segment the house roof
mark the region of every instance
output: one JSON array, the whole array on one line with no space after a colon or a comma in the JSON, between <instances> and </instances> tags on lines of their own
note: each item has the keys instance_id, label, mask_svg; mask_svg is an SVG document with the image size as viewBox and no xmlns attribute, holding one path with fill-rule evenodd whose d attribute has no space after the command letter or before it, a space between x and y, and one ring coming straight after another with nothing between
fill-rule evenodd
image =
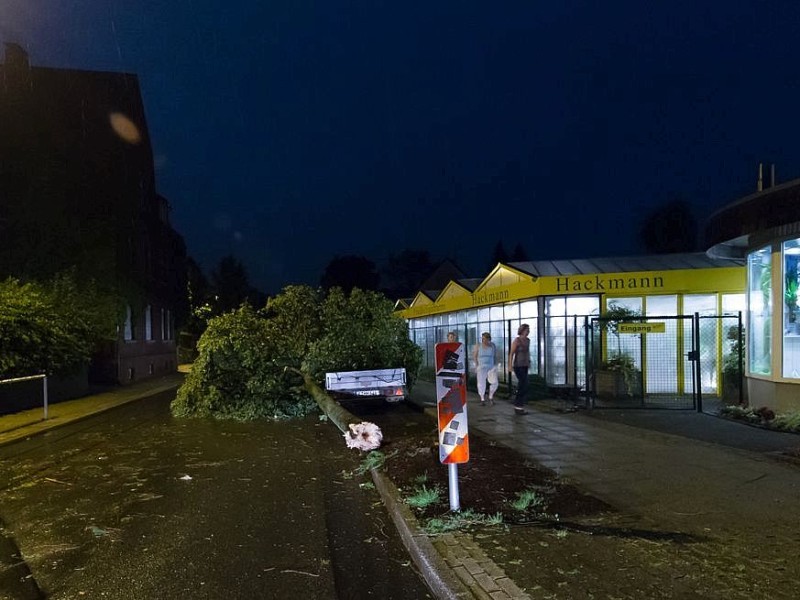
<instances>
[{"instance_id":1,"label":"house roof","mask_svg":"<svg viewBox=\"0 0 800 600\"><path fill-rule=\"evenodd\" d=\"M562 260L543 260L508 263L511 267L536 277L579 275L609 273L674 270L740 266L745 265L743 260L722 259L709 257L704 253L681 253L673 254L617 257Z\"/></svg>"}]
</instances>

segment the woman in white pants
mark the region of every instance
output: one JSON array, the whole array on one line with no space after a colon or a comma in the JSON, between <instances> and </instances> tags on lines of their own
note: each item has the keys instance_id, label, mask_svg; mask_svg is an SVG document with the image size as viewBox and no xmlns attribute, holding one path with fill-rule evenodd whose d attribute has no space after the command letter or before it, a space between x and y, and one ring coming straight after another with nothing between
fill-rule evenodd
<instances>
[{"instance_id":1,"label":"woman in white pants","mask_svg":"<svg viewBox=\"0 0 800 600\"><path fill-rule=\"evenodd\" d=\"M493 397L497 389L498 384L498 380L496 356L496 346L491 340L491 335L487 332L483 332L481 338L481 342L476 345L473 351L473 359L474 363L477 367L477 386L481 406L486 406L486 384L489 383L488 396L489 403L494 404Z\"/></svg>"}]
</instances>

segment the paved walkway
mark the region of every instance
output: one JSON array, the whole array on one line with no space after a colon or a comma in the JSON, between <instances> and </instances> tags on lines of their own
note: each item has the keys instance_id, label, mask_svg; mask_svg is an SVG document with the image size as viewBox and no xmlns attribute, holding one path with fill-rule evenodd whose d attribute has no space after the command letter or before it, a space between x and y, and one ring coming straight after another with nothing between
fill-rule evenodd
<instances>
[{"instance_id":1,"label":"paved walkway","mask_svg":"<svg viewBox=\"0 0 800 600\"><path fill-rule=\"evenodd\" d=\"M105 392L82 398L50 404L47 411L48 418L44 419L44 407L37 408L0 416L0 445L6 444L45 432L49 430L114 408L121 405L171 389L175 389L183 382L184 373L176 373L170 375L136 383L125 387L117 387Z\"/></svg>"},{"instance_id":2,"label":"paved walkway","mask_svg":"<svg viewBox=\"0 0 800 600\"><path fill-rule=\"evenodd\" d=\"M476 429L530 457L564 477L575 482L584 490L618 508L659 519L670 517L675 526L687 528L696 524L696 513L721 514L719 506L726 506L725 520L740 517L758 521L758 514L779 497L791 504L782 515L784 519L800 523L800 503L787 500L800 497L800 468L778 460L782 450L800 447L800 435L770 431L706 414L687 411L581 409L558 399L529 403L527 415L517 417L508 401L499 401L493 406L479 407L475 394L470 394L469 417L470 430ZM436 405L434 384L419 382L414 389L415 399L429 406ZM691 520L679 517L691 512Z\"/></svg>"},{"instance_id":3,"label":"paved walkway","mask_svg":"<svg viewBox=\"0 0 800 600\"><path fill-rule=\"evenodd\" d=\"M479 407L474 394L470 394L470 429L479 431L549 467L584 490L618 508L683 532L724 532L733 522L754 532L769 530L776 537L797 538L800 519L800 467L778 460L782 450L800 446L800 435L772 432L704 414L679 411L579 409L562 401L552 400L531 403L528 415L514 416L511 404L502 400L493 406ZM44 421L42 408L0 417L0 445L48 431L50 429L176 387L184 377L179 373L92 396L49 406L49 418ZM477 545L467 546L467 553L454 549L463 545L439 540L427 569L451 571L435 575L442 581L438 596L452 598L527 598L517 585L525 587L531 582L512 582L485 557ZM435 407L434 385L420 381L413 390L412 401ZM447 584L459 580L464 586ZM420 537L412 527L410 535Z\"/></svg>"}]
</instances>

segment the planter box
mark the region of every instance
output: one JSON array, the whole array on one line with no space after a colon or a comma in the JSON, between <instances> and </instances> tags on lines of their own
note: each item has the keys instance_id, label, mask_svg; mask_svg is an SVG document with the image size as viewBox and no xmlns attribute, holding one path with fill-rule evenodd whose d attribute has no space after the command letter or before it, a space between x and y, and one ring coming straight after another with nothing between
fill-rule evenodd
<instances>
[{"instance_id":1,"label":"planter box","mask_svg":"<svg viewBox=\"0 0 800 600\"><path fill-rule=\"evenodd\" d=\"M623 398L638 397L641 393L641 373L637 372L633 374L632 388L629 390L622 372L616 371L607 371L599 370L595 372L595 392L598 398Z\"/></svg>"}]
</instances>

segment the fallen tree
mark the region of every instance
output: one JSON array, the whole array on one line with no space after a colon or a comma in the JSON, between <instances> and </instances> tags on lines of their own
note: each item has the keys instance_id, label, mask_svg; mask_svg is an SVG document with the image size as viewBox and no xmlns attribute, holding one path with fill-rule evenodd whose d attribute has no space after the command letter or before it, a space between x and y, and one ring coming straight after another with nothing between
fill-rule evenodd
<instances>
[{"instance_id":1,"label":"fallen tree","mask_svg":"<svg viewBox=\"0 0 800 600\"><path fill-rule=\"evenodd\" d=\"M256 418L281 419L305 415L317 408L325 413L342 432L349 447L371 450L380 446L382 435L379 428L371 423L359 420L329 396L321 385L326 372L376 369L389 365L406 369L408 385L412 385L421 361L421 351L408 337L407 323L393 313L393 304L383 294L355 289L347 296L337 287L324 294L307 286L289 286L278 296L270 299L264 309L256 310L246 305L237 310L212 319L198 343L198 357L172 405L175 416L206 416L244 420Z\"/></svg>"}]
</instances>

